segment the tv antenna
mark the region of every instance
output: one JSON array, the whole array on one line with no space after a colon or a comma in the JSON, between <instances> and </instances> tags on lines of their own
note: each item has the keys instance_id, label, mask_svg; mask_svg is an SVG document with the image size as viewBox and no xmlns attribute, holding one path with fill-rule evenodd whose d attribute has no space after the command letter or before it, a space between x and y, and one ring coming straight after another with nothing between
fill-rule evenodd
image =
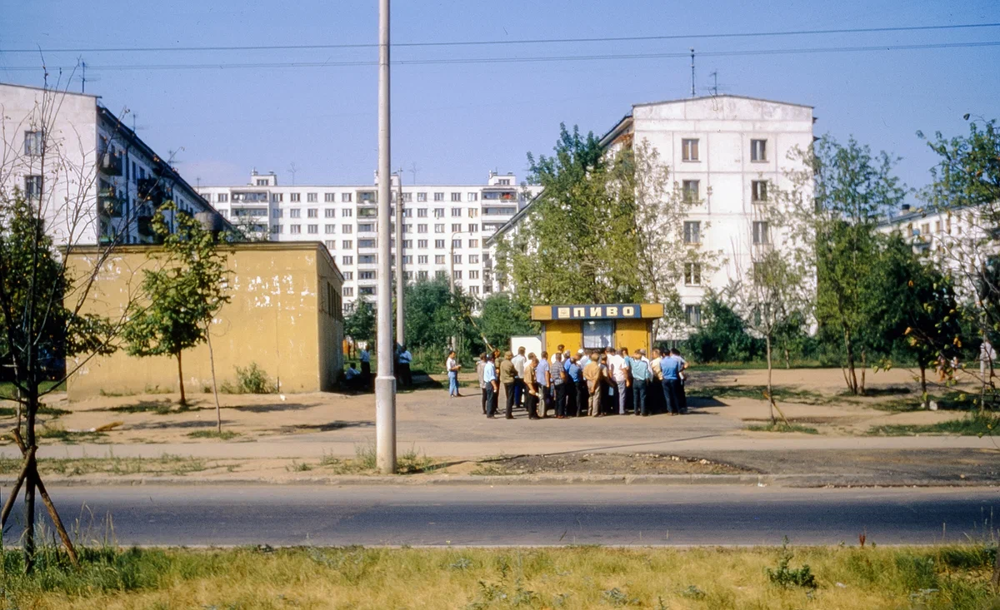
<instances>
[{"instance_id":1,"label":"tv antenna","mask_svg":"<svg viewBox=\"0 0 1000 610\"><path fill-rule=\"evenodd\" d=\"M695 49L690 47L691 65L691 98L696 97L695 69Z\"/></svg>"},{"instance_id":2,"label":"tv antenna","mask_svg":"<svg viewBox=\"0 0 1000 610\"><path fill-rule=\"evenodd\" d=\"M298 169L294 160L290 165L287 171L291 174L292 178L292 186L295 186L295 179L296 175L299 170Z\"/></svg>"},{"instance_id":3,"label":"tv antenna","mask_svg":"<svg viewBox=\"0 0 1000 610\"><path fill-rule=\"evenodd\" d=\"M411 167L408 171L412 174L413 178L413 184L416 184L417 180L417 173L419 168L418 167L415 162L411 163Z\"/></svg>"}]
</instances>

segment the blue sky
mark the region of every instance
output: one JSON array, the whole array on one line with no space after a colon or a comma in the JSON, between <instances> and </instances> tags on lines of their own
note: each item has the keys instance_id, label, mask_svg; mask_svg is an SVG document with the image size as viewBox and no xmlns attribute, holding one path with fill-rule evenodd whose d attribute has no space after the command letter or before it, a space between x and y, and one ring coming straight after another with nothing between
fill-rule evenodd
<instances>
[{"instance_id":1,"label":"blue sky","mask_svg":"<svg viewBox=\"0 0 1000 610\"><path fill-rule=\"evenodd\" d=\"M151 2L43 0L0 0L0 50L42 47L49 66L72 66L80 55L89 65L87 91L98 94L112 111L133 110L140 135L159 151L178 150L178 168L194 184L244 183L251 167L279 172L284 183L290 183L289 165L297 166L296 184L371 182L376 161L376 67L371 65L310 68L269 68L101 70L99 66L374 61L375 48L282 51L57 53L58 48L376 43L376 0L195 1ZM415 163L419 183L480 183L490 169L526 174L526 152L550 152L561 122L602 134L636 103L689 96L689 61L681 57L557 62L401 65L393 70L393 166L409 169ZM815 105L817 133L857 139L903 157L897 172L910 187L924 186L933 157L914 132L964 133L963 113L1000 119L1000 46L882 52L704 57L698 60L698 93L708 93L709 73L716 70L722 92ZM393 42L411 42L676 35L1000 22L1000 3L995 0L786 2L565 1L395 0L393 8ZM988 41L1000 41L1000 27L969 30L715 39L395 49L393 59L485 58L686 52L693 45L701 52ZM41 71L16 69L40 64L38 54L0 53L0 81L41 85Z\"/></svg>"}]
</instances>

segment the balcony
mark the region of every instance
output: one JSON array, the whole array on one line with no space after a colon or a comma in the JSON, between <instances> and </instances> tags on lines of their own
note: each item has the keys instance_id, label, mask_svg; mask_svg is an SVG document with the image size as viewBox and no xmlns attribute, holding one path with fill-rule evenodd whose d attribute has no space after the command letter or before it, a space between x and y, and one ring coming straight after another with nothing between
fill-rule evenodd
<instances>
[{"instance_id":1,"label":"balcony","mask_svg":"<svg viewBox=\"0 0 1000 610\"><path fill-rule=\"evenodd\" d=\"M114 188L109 187L98 190L98 212L105 217L121 218L125 207L125 201L118 198Z\"/></svg>"},{"instance_id":2,"label":"balcony","mask_svg":"<svg viewBox=\"0 0 1000 610\"><path fill-rule=\"evenodd\" d=\"M137 218L137 230L140 236L147 237L156 237L156 233L153 227L153 216L147 211L142 211Z\"/></svg>"},{"instance_id":3,"label":"balcony","mask_svg":"<svg viewBox=\"0 0 1000 610\"><path fill-rule=\"evenodd\" d=\"M123 159L121 153L114 153L106 151L99 152L99 170L104 174L110 176L121 176L123 172Z\"/></svg>"},{"instance_id":4,"label":"balcony","mask_svg":"<svg viewBox=\"0 0 1000 610\"><path fill-rule=\"evenodd\" d=\"M151 202L157 208L167 201L172 200L172 189L161 180L154 178L146 178L137 181L137 189L140 200Z\"/></svg>"}]
</instances>

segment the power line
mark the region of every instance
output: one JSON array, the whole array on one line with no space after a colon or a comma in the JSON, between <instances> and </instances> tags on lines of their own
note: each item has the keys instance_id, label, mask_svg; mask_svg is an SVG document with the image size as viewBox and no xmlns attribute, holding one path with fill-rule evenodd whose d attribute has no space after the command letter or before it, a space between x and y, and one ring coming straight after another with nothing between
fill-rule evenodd
<instances>
[{"instance_id":1,"label":"power line","mask_svg":"<svg viewBox=\"0 0 1000 610\"><path fill-rule=\"evenodd\" d=\"M1000 23L984 23L980 24L967 24L827 29L756 32L724 33L705 33L618 37L562 38L506 40L428 41L423 42L393 43L392 47L437 47L583 43L660 41L669 40L715 39L818 35L880 33L930 31L976 29L1000 27ZM166 47L118 47L96 48L40 49L0 49L0 53L33 53L44 52L53 53L172 52L282 50L316 50L378 48L376 43L343 43L337 44L206 46Z\"/></svg>"},{"instance_id":2,"label":"power line","mask_svg":"<svg viewBox=\"0 0 1000 610\"><path fill-rule=\"evenodd\" d=\"M534 63L584 61L689 58L691 52L665 52L653 53L547 56L452 58L394 60L394 65L430 65ZM799 48L716 51L699 52L703 57L729 57L773 55L878 52L964 48L984 48L1000 46L1000 41L937 43L925 44ZM377 65L377 61L368 60L350 61L294 62L213 63L209 64L155 64L87 65L91 71L172 70L261 69L335 68ZM8 71L35 71L39 66L7 66ZM69 69L74 66L66 66L61 69Z\"/></svg>"}]
</instances>

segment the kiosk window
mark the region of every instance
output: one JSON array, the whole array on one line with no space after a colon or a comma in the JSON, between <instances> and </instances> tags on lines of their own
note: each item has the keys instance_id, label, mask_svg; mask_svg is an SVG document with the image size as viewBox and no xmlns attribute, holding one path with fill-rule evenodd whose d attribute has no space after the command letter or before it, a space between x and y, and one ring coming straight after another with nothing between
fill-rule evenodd
<instances>
[{"instance_id":1,"label":"kiosk window","mask_svg":"<svg viewBox=\"0 0 1000 610\"><path fill-rule=\"evenodd\" d=\"M582 323L583 329L583 346L585 349L598 348L605 348L612 345L614 330L614 320L589 320Z\"/></svg>"}]
</instances>

